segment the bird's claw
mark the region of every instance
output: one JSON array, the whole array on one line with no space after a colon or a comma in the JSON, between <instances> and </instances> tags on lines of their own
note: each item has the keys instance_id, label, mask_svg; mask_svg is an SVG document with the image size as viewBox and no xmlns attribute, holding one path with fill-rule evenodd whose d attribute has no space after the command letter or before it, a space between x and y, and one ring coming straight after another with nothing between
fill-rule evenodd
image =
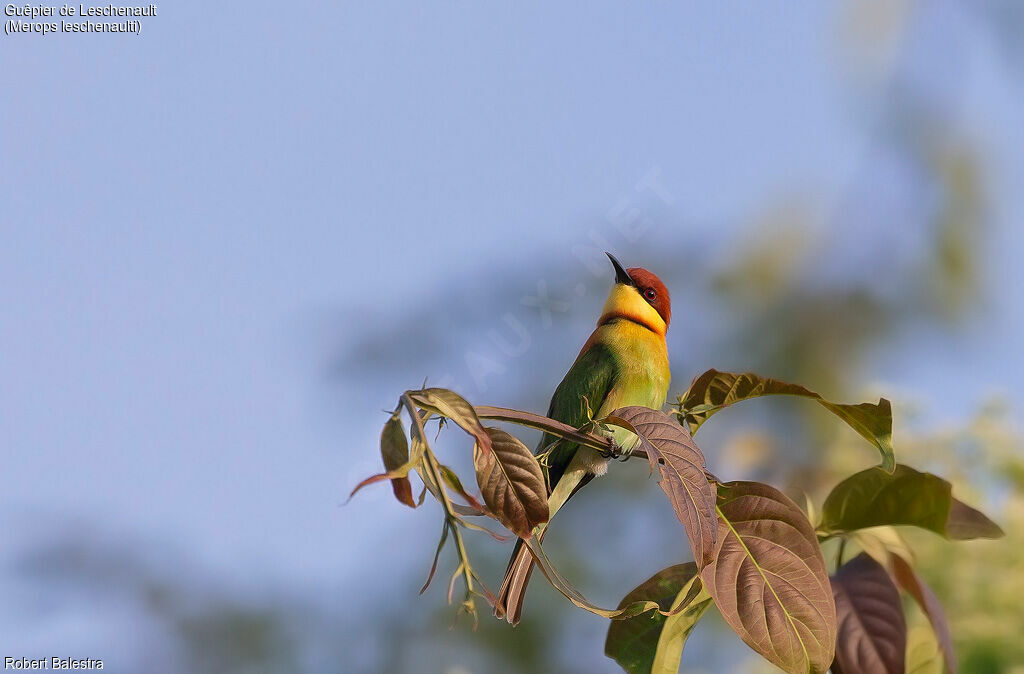
<instances>
[{"instance_id":1,"label":"bird's claw","mask_svg":"<svg viewBox=\"0 0 1024 674\"><path fill-rule=\"evenodd\" d=\"M608 458L624 461L628 460L634 448L632 447L624 447L618 444L613 438L609 437L610 445L607 454Z\"/></svg>"}]
</instances>

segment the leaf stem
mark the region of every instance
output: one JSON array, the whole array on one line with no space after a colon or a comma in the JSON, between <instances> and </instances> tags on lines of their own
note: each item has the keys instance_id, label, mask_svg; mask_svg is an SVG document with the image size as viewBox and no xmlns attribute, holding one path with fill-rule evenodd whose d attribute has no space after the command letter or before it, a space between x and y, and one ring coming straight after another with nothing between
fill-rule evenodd
<instances>
[{"instance_id":1,"label":"leaf stem","mask_svg":"<svg viewBox=\"0 0 1024 674\"><path fill-rule=\"evenodd\" d=\"M841 567L843 563L843 557L847 541L847 536L841 536L839 546L837 550L835 566L835 570L838 571Z\"/></svg>"},{"instance_id":2,"label":"leaf stem","mask_svg":"<svg viewBox=\"0 0 1024 674\"><path fill-rule=\"evenodd\" d=\"M445 511L446 520L450 525L452 535L454 539L460 564L459 569L464 575L466 587L466 600L471 602L474 590L473 581L473 574L461 532L455 523L459 520L441 477L441 473L437 460L427 442L422 420L414 403L407 394L403 394L401 398L403 404L407 409L425 447L423 459L426 470L437 485L441 503Z\"/></svg>"}]
</instances>

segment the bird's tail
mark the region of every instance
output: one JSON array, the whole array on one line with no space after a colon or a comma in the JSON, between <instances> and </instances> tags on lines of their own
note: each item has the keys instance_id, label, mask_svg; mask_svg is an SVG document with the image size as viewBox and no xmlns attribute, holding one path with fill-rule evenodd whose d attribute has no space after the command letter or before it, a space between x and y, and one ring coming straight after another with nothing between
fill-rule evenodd
<instances>
[{"instance_id":1,"label":"bird's tail","mask_svg":"<svg viewBox=\"0 0 1024 674\"><path fill-rule=\"evenodd\" d=\"M496 617L505 619L509 624L516 625L521 617L526 588L536 562L529 550L520 538L515 545L498 595L494 613ZM595 475L587 473L583 478L572 490L566 498L566 501L593 479ZM538 542L542 541L547 530L545 527L538 535ZM555 504L555 511L563 504Z\"/></svg>"},{"instance_id":2,"label":"bird's tail","mask_svg":"<svg viewBox=\"0 0 1024 674\"><path fill-rule=\"evenodd\" d=\"M512 625L517 624L520 620L526 588L535 564L532 554L520 538L516 543L499 592L494 614L499 618L503 618ZM539 536L539 540L543 539L543 531Z\"/></svg>"}]
</instances>

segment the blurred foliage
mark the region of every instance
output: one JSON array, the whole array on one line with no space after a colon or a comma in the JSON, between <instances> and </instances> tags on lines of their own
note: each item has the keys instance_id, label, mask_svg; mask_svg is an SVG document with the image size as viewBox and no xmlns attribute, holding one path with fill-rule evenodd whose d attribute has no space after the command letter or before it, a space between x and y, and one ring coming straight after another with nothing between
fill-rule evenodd
<instances>
[{"instance_id":1,"label":"blurred foliage","mask_svg":"<svg viewBox=\"0 0 1024 674\"><path fill-rule=\"evenodd\" d=\"M25 583L57 593L63 614L82 614L87 621L102 619L116 624L127 616L129 624L122 627L135 638L124 646L135 666L104 653L105 667L126 671L145 664L147 672L262 672L303 671L302 663L308 657L309 635L297 630L301 624L318 625L318 631L338 622L316 605L296 599L254 596L250 593L230 592L214 579L203 579L200 572L181 562L169 565L147 557L127 541L113 541L99 531L86 527L75 527L17 560L13 574ZM58 619L50 598L42 591L24 603L20 610L27 614L52 611L51 619ZM160 654L159 661L146 659ZM336 649L332 657L342 656Z\"/></svg>"},{"instance_id":2,"label":"blurred foliage","mask_svg":"<svg viewBox=\"0 0 1024 674\"><path fill-rule=\"evenodd\" d=\"M920 571L946 605L963 672L981 673L1024 672L1024 642L1019 638L1024 631L1024 610L1019 599L1024 595L1024 561L1019 553L1024 547L1024 446L1024 434L1008 422L1002 409L982 410L974 422L966 428L920 434L902 443L904 455L922 463L942 466L964 497L973 504L986 507L1008 535L1000 542L981 541L974 545L951 547L935 537L912 532L907 535L917 553Z\"/></svg>"}]
</instances>

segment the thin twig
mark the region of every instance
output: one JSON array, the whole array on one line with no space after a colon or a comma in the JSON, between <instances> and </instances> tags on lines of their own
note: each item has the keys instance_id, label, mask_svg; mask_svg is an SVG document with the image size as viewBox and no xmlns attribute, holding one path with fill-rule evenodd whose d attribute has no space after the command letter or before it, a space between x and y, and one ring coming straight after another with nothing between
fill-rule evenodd
<instances>
[{"instance_id":1,"label":"thin twig","mask_svg":"<svg viewBox=\"0 0 1024 674\"><path fill-rule=\"evenodd\" d=\"M453 505L442 480L437 461L427 443L422 420L415 405L406 393L401 396L402 402L407 409L425 446L424 457L424 463L428 472L438 487L445 513L446 519L451 525L451 532L455 542L461 570L465 579L467 594L467 600L470 600L474 591L472 571L461 532L455 524L459 519L455 512Z\"/></svg>"}]
</instances>

